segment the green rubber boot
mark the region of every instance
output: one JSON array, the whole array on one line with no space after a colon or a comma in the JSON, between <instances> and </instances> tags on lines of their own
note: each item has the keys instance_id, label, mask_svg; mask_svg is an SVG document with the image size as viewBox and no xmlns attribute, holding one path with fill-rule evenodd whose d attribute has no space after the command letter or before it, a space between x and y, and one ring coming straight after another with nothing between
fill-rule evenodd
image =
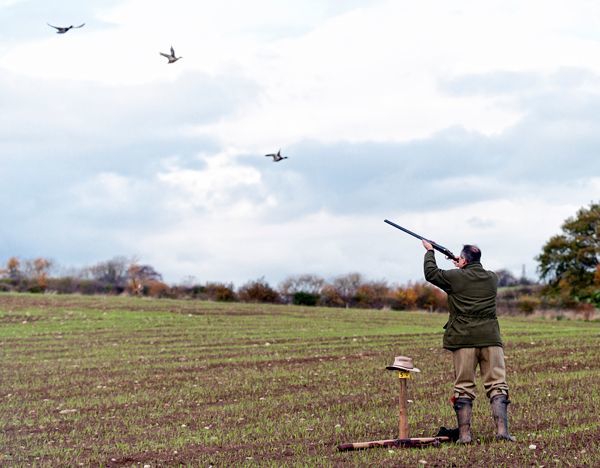
<instances>
[{"instance_id":1,"label":"green rubber boot","mask_svg":"<svg viewBox=\"0 0 600 468\"><path fill-rule=\"evenodd\" d=\"M496 440L516 442L516 438L509 434L508 423L507 408L510 401L507 395L500 394L493 397L490 401L493 418L497 428L496 436Z\"/></svg>"},{"instance_id":2,"label":"green rubber boot","mask_svg":"<svg viewBox=\"0 0 600 468\"><path fill-rule=\"evenodd\" d=\"M459 432L459 437L456 443L463 444L468 444L472 442L471 424L472 412L472 400L468 398L457 398L454 403L454 407L457 417Z\"/></svg>"}]
</instances>

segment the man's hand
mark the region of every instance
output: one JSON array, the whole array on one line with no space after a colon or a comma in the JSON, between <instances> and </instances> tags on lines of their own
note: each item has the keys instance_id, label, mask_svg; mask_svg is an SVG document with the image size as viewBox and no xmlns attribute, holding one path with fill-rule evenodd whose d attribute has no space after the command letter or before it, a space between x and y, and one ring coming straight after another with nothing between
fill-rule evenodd
<instances>
[{"instance_id":1,"label":"man's hand","mask_svg":"<svg viewBox=\"0 0 600 468\"><path fill-rule=\"evenodd\" d=\"M433 250L433 245L432 247L431 243L426 240L422 240L422 243L425 249L429 251Z\"/></svg>"}]
</instances>

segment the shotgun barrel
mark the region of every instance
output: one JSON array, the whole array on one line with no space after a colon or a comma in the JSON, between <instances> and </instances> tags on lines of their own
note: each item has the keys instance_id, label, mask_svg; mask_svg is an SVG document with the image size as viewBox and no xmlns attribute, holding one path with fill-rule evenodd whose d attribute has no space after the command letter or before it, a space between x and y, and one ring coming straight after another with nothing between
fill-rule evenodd
<instances>
[{"instance_id":1,"label":"shotgun barrel","mask_svg":"<svg viewBox=\"0 0 600 468\"><path fill-rule=\"evenodd\" d=\"M385 219L384 222L412 236L421 240L425 240L431 244L433 248L443 254L449 259L456 261L458 261L458 257L455 256L450 250L443 246L421 236L389 220Z\"/></svg>"}]
</instances>

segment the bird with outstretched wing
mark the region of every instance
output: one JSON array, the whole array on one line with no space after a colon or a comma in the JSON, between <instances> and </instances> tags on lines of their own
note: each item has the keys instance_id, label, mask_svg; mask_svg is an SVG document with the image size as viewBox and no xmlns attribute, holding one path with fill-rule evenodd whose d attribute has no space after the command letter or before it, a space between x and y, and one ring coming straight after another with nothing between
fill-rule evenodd
<instances>
[{"instance_id":1,"label":"bird with outstretched wing","mask_svg":"<svg viewBox=\"0 0 600 468\"><path fill-rule=\"evenodd\" d=\"M51 23L46 23L51 27L56 29L57 34L64 34L70 30L71 29L76 28L80 28L84 26L85 24L86 23L81 23L83 24L77 26L71 25L67 27L56 26L49 24Z\"/></svg>"},{"instance_id":2,"label":"bird with outstretched wing","mask_svg":"<svg viewBox=\"0 0 600 468\"><path fill-rule=\"evenodd\" d=\"M280 150L276 153L266 154L265 157L271 157L273 158L273 162L278 162L284 159L288 159L288 157L286 156L281 156L281 150Z\"/></svg>"},{"instance_id":3,"label":"bird with outstretched wing","mask_svg":"<svg viewBox=\"0 0 600 468\"><path fill-rule=\"evenodd\" d=\"M167 53L160 52L160 56L161 55L167 58L169 64L173 63L182 58L183 57L176 57L175 52L173 47L171 46L170 50L170 54L165 54Z\"/></svg>"}]
</instances>

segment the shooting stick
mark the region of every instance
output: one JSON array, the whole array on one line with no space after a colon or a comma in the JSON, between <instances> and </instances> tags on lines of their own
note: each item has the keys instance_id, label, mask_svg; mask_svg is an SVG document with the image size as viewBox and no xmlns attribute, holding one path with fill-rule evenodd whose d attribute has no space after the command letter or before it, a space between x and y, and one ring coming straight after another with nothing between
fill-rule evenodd
<instances>
[{"instance_id":1,"label":"shooting stick","mask_svg":"<svg viewBox=\"0 0 600 468\"><path fill-rule=\"evenodd\" d=\"M365 442L347 443L338 445L338 451L346 451L379 447L388 447L409 448L429 446L439 446L441 442L446 442L450 441L450 437L443 436L410 438L409 433L407 413L407 380L411 378L411 372L400 370L398 376L400 381L399 404L399 437L396 439L388 439Z\"/></svg>"}]
</instances>

